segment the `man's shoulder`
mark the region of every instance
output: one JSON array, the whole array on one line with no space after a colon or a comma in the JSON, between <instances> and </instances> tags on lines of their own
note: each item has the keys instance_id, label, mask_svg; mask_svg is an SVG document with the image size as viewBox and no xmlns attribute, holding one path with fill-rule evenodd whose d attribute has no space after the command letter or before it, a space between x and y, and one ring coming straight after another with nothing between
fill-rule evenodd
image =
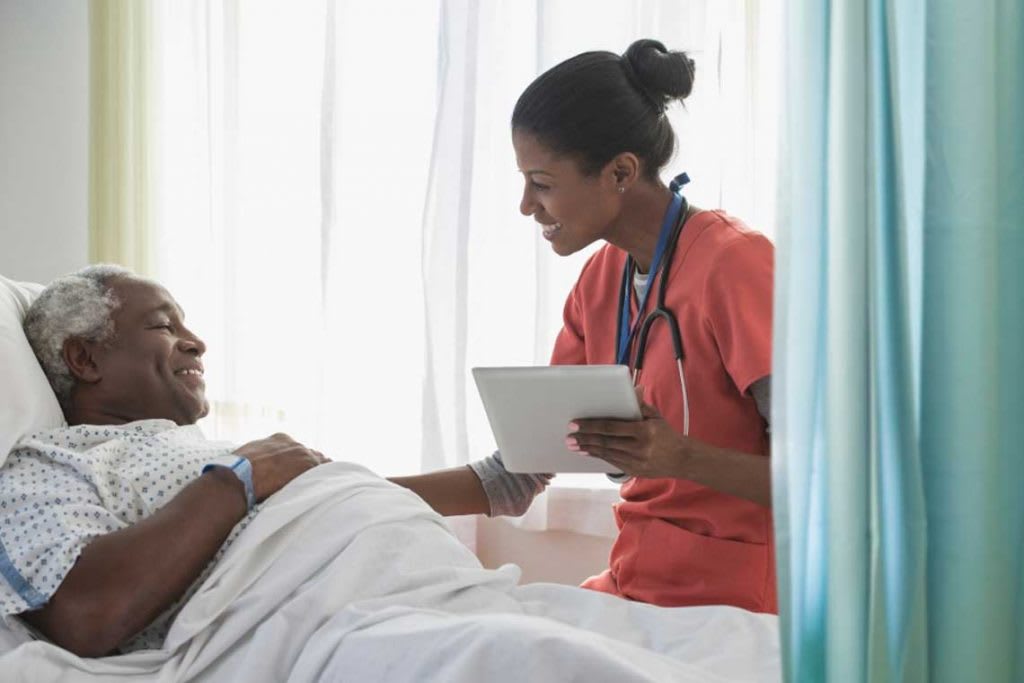
<instances>
[{"instance_id":1,"label":"man's shoulder","mask_svg":"<svg viewBox=\"0 0 1024 683\"><path fill-rule=\"evenodd\" d=\"M147 446L151 446L156 442L164 446L175 446L197 443L208 444L199 427L194 425L180 426L169 420L143 420L117 425L77 424L35 431L24 436L13 447L7 460L0 469L0 475L15 472L22 468L73 466L77 469L90 468L104 462L111 465Z\"/></svg>"},{"instance_id":2,"label":"man's shoulder","mask_svg":"<svg viewBox=\"0 0 1024 683\"><path fill-rule=\"evenodd\" d=\"M74 448L95 446L107 441L132 437L146 437L178 430L196 429L201 438L201 433L195 425L180 427L170 420L149 419L114 425L104 424L78 424L40 430L27 434L18 441L15 447L34 448L48 444L60 445Z\"/></svg>"}]
</instances>

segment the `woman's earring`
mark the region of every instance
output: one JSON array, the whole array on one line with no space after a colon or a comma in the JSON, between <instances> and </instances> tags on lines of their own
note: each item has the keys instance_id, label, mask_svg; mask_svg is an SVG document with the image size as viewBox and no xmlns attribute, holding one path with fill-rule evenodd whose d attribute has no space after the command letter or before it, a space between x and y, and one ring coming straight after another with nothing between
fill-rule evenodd
<instances>
[{"instance_id":1,"label":"woman's earring","mask_svg":"<svg viewBox=\"0 0 1024 683\"><path fill-rule=\"evenodd\" d=\"M622 194L625 190L625 187L623 186L618 186L617 189L618 193Z\"/></svg>"}]
</instances>

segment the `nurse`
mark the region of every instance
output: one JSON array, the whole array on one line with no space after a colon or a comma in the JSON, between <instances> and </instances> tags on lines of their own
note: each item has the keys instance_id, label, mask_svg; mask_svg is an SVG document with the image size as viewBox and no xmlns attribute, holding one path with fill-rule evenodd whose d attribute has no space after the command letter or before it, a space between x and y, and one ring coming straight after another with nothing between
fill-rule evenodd
<instances>
[{"instance_id":1,"label":"nurse","mask_svg":"<svg viewBox=\"0 0 1024 683\"><path fill-rule=\"evenodd\" d=\"M521 95L512 114L512 140L524 184L520 211L534 219L554 252L564 257L601 240L605 243L584 266L564 305L564 324L555 343L551 364L643 364L636 379L644 401L642 421L580 420L566 426L567 445L581 456L607 460L628 475L614 512L619 531L607 570L583 583L584 587L663 606L726 604L761 612L777 612L772 528L768 431L772 315L773 247L767 239L724 211L699 209L675 193L684 176L667 188L659 176L675 149L675 136L666 114L668 105L691 94L695 65L683 52L670 52L658 41L640 40L621 56L607 52L584 52L544 72ZM521 514L547 482L546 476L509 474L497 454L469 466L480 481L489 514ZM657 305L668 314L656 317L641 345L642 324ZM475 485L462 488L483 501ZM676 325L681 355L672 340Z\"/></svg>"}]
</instances>

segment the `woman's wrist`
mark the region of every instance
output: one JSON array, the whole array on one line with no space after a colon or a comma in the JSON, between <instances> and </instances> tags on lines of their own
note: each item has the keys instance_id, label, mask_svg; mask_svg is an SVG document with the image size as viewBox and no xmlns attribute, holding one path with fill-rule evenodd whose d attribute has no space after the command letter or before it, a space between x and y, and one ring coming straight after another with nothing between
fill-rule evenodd
<instances>
[{"instance_id":1,"label":"woman's wrist","mask_svg":"<svg viewBox=\"0 0 1024 683\"><path fill-rule=\"evenodd\" d=\"M715 490L754 502L766 507L771 507L770 482L770 460L767 456L749 454L716 446L684 436L677 447L677 455L673 460L673 477L684 479Z\"/></svg>"},{"instance_id":2,"label":"woman's wrist","mask_svg":"<svg viewBox=\"0 0 1024 683\"><path fill-rule=\"evenodd\" d=\"M717 448L704 442L687 437L682 437L675 448L676 452L672 460L672 477L681 479L692 480L698 477L701 463L714 456Z\"/></svg>"}]
</instances>

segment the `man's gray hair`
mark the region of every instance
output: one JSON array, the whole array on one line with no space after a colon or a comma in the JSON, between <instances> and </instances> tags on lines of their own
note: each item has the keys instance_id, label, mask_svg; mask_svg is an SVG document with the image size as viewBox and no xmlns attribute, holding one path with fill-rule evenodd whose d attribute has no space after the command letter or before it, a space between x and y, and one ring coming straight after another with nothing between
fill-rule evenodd
<instances>
[{"instance_id":1,"label":"man's gray hair","mask_svg":"<svg viewBox=\"0 0 1024 683\"><path fill-rule=\"evenodd\" d=\"M72 337L99 343L110 341L114 334L113 312L122 304L114 295L111 289L112 279L137 277L130 271L117 265L101 264L87 267L74 273L58 278L48 285L28 310L23 325L25 333L62 407L67 407L75 381L62 355L65 341Z\"/></svg>"}]
</instances>

